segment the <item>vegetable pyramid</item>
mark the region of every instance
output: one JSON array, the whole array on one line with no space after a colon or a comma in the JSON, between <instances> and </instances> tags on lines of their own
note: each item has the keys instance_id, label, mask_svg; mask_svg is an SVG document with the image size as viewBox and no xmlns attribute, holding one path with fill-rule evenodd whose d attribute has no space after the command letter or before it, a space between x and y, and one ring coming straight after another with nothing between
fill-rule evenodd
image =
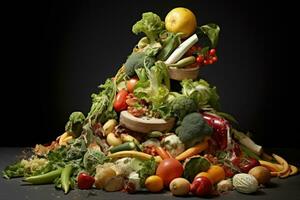
<instances>
[{"instance_id":1,"label":"vegetable pyramid","mask_svg":"<svg viewBox=\"0 0 300 200\"><path fill-rule=\"evenodd\" d=\"M276 154L269 155L264 152L261 146L256 144L245 134L236 129L236 120L230 115L220 110L219 96L215 87L199 77L199 70L203 67L213 64L218 60L216 49L220 28L216 23L197 26L196 17L192 11L186 8L175 8L169 12L164 21L157 14L150 12L143 13L142 18L133 25L132 32L141 37L124 63L113 78L108 78L99 88L99 93L92 95L92 106L86 115L78 111L71 113L63 134L47 146L39 144L35 146L31 155L7 167L3 172L3 178L24 177L24 181L33 184L43 184L52 183L67 194L72 189L100 189L108 192L121 191L136 193L141 191L156 192L169 189L173 195L180 196L188 195L205 196L218 195L235 187L238 192L251 193L256 191L260 184L267 184L272 177L287 177L297 173L298 169Z\"/></svg>"}]
</instances>

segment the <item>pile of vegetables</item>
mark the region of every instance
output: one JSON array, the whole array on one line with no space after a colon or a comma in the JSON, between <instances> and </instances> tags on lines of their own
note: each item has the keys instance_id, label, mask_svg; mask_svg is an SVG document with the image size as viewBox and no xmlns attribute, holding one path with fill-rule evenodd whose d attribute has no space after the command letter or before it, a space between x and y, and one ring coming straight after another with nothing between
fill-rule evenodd
<instances>
[{"instance_id":1,"label":"pile of vegetables","mask_svg":"<svg viewBox=\"0 0 300 200\"><path fill-rule=\"evenodd\" d=\"M31 184L54 184L56 188L68 193L72 189L100 189L108 192L119 191L134 193L141 191L158 192L169 189L174 196L194 195L199 196L212 196L234 189L242 193L252 193L258 190L262 184L267 186L273 176L284 178L297 173L298 169L276 154L269 155L264 152L261 146L254 143L249 136L238 130L236 120L230 115L220 111L219 97L216 88L203 79L185 79L178 81L180 88L172 88L169 73L170 68L188 69L193 68L200 68L217 61L216 49L220 28L215 24L209 24L197 27L195 15L187 8L177 8L169 12L165 22L156 14L151 12L144 13L141 19L132 26L132 33L143 36L135 46L125 62L113 78L108 78L103 85L99 85L99 94L92 94L92 106L87 116L78 111L72 113L65 127L65 132L49 145L36 145L31 155L7 167L3 172L3 177L8 179L18 177ZM119 123L120 112L125 111L138 118L157 118L167 120L173 118L176 122L170 131L162 132L155 130L145 134L128 129ZM175 21L175 26L170 26L170 20L174 12L180 15ZM183 12L185 19L191 19L183 21L180 17Z\"/></svg>"}]
</instances>

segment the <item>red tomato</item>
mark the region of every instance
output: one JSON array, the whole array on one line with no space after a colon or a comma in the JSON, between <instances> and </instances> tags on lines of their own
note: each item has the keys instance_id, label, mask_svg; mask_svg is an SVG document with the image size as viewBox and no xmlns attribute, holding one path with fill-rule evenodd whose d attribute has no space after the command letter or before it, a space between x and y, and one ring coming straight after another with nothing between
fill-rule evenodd
<instances>
[{"instance_id":1,"label":"red tomato","mask_svg":"<svg viewBox=\"0 0 300 200\"><path fill-rule=\"evenodd\" d=\"M133 93L135 85L137 84L138 80L138 78L132 78L126 82L126 86L129 93Z\"/></svg>"},{"instance_id":2,"label":"red tomato","mask_svg":"<svg viewBox=\"0 0 300 200\"><path fill-rule=\"evenodd\" d=\"M173 158L168 158L163 160L162 160L158 166L157 170L156 171L156 175L157 175L162 178L166 187L169 187L170 182L174 179L180 177L183 173L183 169L184 171L182 164L177 160Z\"/></svg>"},{"instance_id":3,"label":"red tomato","mask_svg":"<svg viewBox=\"0 0 300 200\"><path fill-rule=\"evenodd\" d=\"M116 96L113 107L114 107L115 111L118 112L123 111L121 110L126 110L128 105L126 103L126 98L128 94L128 93L125 89L121 89L123 90L120 90Z\"/></svg>"},{"instance_id":4,"label":"red tomato","mask_svg":"<svg viewBox=\"0 0 300 200\"><path fill-rule=\"evenodd\" d=\"M91 176L84 172L82 172L78 175L77 184L79 189L88 189L92 188L93 185L95 181L94 177Z\"/></svg>"},{"instance_id":5,"label":"red tomato","mask_svg":"<svg viewBox=\"0 0 300 200\"><path fill-rule=\"evenodd\" d=\"M210 49L209 54L211 56L215 56L216 54L216 49Z\"/></svg>"}]
</instances>

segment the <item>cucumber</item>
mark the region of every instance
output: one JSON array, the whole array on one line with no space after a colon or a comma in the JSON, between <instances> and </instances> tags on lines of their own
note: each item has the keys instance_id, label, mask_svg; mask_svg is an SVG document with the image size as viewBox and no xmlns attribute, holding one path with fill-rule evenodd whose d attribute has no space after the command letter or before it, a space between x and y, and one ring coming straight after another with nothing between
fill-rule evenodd
<instances>
[{"instance_id":1,"label":"cucumber","mask_svg":"<svg viewBox=\"0 0 300 200\"><path fill-rule=\"evenodd\" d=\"M110 152L113 153L121 151L130 150L132 150L136 148L136 146L134 142L127 142L122 144L121 144L110 149Z\"/></svg>"}]
</instances>

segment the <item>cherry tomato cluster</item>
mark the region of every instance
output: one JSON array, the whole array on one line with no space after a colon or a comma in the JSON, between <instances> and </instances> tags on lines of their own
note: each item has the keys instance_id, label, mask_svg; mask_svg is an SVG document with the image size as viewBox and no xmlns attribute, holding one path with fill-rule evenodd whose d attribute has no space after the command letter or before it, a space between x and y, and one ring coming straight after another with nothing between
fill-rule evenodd
<instances>
[{"instance_id":1,"label":"cherry tomato cluster","mask_svg":"<svg viewBox=\"0 0 300 200\"><path fill-rule=\"evenodd\" d=\"M216 50L217 49L213 48L209 50L204 54L200 51L202 51L202 49L199 45L195 45L191 47L186 54L187 56L191 56L192 55L196 57L196 62L195 64L199 66L203 65L207 65L212 64L216 62L217 62L218 58L216 54Z\"/></svg>"}]
</instances>

